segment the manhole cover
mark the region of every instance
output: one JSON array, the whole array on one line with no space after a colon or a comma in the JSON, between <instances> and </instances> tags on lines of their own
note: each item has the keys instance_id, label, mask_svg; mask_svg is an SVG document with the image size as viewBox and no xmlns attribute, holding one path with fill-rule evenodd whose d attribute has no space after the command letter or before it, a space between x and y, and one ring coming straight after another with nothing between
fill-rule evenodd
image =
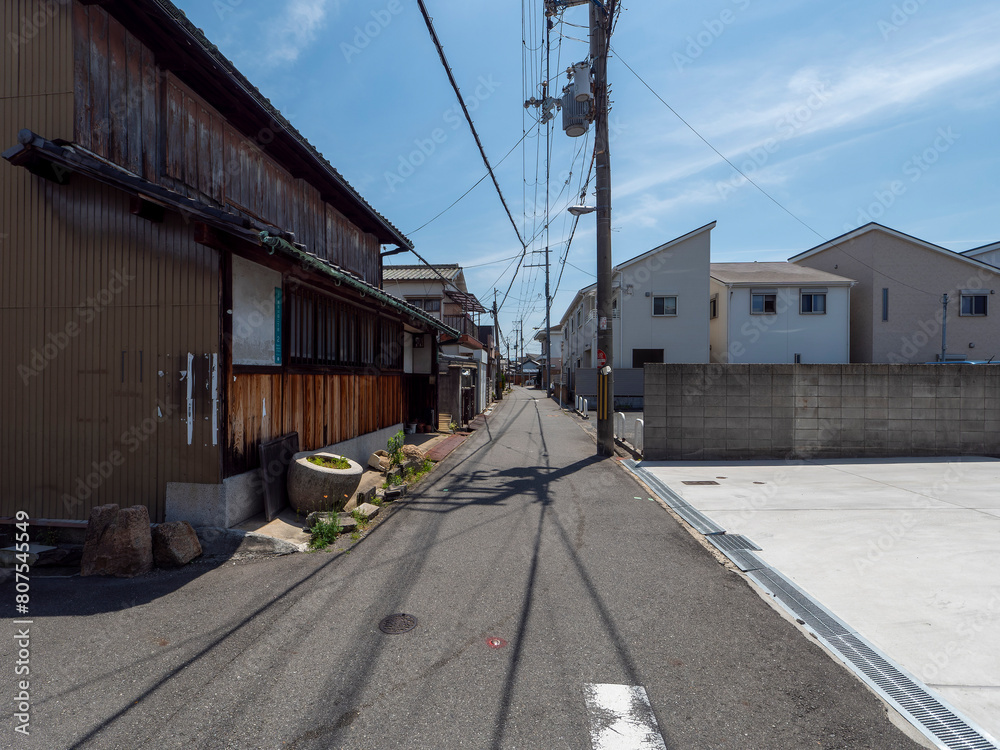
<instances>
[{"instance_id":1,"label":"manhole cover","mask_svg":"<svg viewBox=\"0 0 1000 750\"><path fill-rule=\"evenodd\" d=\"M496 637L491 637L486 640L487 645L493 649L498 649L503 647L508 644L504 639Z\"/></svg>"},{"instance_id":2,"label":"manhole cover","mask_svg":"<svg viewBox=\"0 0 1000 750\"><path fill-rule=\"evenodd\" d=\"M391 615L383 619L379 624L379 628L383 633L390 634L401 634L412 630L417 624L416 616L400 613Z\"/></svg>"},{"instance_id":3,"label":"manhole cover","mask_svg":"<svg viewBox=\"0 0 1000 750\"><path fill-rule=\"evenodd\" d=\"M713 480L701 480L697 481L682 481L682 484L686 485L699 486L718 485L719 483Z\"/></svg>"}]
</instances>

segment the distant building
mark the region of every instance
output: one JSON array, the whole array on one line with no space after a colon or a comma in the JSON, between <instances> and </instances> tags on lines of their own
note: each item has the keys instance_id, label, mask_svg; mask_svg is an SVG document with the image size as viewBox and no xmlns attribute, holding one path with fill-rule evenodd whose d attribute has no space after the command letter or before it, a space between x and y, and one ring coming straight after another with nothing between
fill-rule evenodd
<instances>
[{"instance_id":1,"label":"distant building","mask_svg":"<svg viewBox=\"0 0 1000 750\"><path fill-rule=\"evenodd\" d=\"M723 363L849 363L850 328L849 324L851 279L786 262L711 263L710 329L711 361Z\"/></svg>"},{"instance_id":2,"label":"distant building","mask_svg":"<svg viewBox=\"0 0 1000 750\"><path fill-rule=\"evenodd\" d=\"M944 315L943 295L948 294L946 336L947 358L957 360L1000 358L1000 306L995 293L1000 287L1000 269L980 259L994 258L1000 243L972 250L964 255L875 223L871 223L790 258L791 263L846 276L858 281L851 294L851 362L910 363L934 362L941 358Z\"/></svg>"},{"instance_id":3,"label":"distant building","mask_svg":"<svg viewBox=\"0 0 1000 750\"><path fill-rule=\"evenodd\" d=\"M642 399L642 368L647 363L709 362L709 294L710 232L716 226L713 222L613 267L612 324L614 351L603 353L615 369L615 400ZM596 370L598 366L596 288L595 284L578 291L561 319L563 370L570 389L582 395L596 395ZM577 382L581 372L584 381Z\"/></svg>"},{"instance_id":4,"label":"distant building","mask_svg":"<svg viewBox=\"0 0 1000 750\"><path fill-rule=\"evenodd\" d=\"M385 290L406 300L460 333L458 337L441 337L439 342L441 354L437 386L439 411L450 414L456 423L465 424L487 408L495 391L495 379L499 370L495 342L491 341L492 327L481 325L482 315L488 312L475 296L468 291L463 270L459 264L436 265L383 265L382 277Z\"/></svg>"}]
</instances>

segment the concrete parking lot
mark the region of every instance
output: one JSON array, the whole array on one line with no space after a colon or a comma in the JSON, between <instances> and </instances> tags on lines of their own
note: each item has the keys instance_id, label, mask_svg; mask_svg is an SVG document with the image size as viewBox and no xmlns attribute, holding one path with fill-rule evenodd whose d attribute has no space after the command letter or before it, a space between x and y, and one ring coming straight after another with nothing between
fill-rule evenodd
<instances>
[{"instance_id":1,"label":"concrete parking lot","mask_svg":"<svg viewBox=\"0 0 1000 750\"><path fill-rule=\"evenodd\" d=\"M996 738L1000 732L1000 459L966 458L797 461L694 462L642 462L641 466L730 534L743 534L763 549L757 555L846 622L932 690Z\"/></svg>"}]
</instances>

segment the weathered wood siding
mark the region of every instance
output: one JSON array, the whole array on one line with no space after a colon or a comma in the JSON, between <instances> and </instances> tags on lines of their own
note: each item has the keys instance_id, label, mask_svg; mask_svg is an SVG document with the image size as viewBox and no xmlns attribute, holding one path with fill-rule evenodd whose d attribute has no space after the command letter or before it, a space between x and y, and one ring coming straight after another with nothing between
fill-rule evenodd
<instances>
[{"instance_id":1,"label":"weathered wood siding","mask_svg":"<svg viewBox=\"0 0 1000 750\"><path fill-rule=\"evenodd\" d=\"M230 459L233 474L259 467L259 441L298 431L301 450L311 450L340 442L405 421L407 393L402 373L235 374L229 390L229 444L232 452Z\"/></svg>"},{"instance_id":2,"label":"weathered wood siding","mask_svg":"<svg viewBox=\"0 0 1000 750\"><path fill-rule=\"evenodd\" d=\"M249 134L239 132L215 109L175 75L157 66L153 54L100 6L73 4L73 55L75 119L74 137L80 144L143 177L215 206L232 206L247 215L289 231L312 252L347 269L376 286L381 284L379 239L352 224L309 183L294 177L266 152L274 134L267 129ZM40 128L39 134L52 139L49 132Z\"/></svg>"}]
</instances>

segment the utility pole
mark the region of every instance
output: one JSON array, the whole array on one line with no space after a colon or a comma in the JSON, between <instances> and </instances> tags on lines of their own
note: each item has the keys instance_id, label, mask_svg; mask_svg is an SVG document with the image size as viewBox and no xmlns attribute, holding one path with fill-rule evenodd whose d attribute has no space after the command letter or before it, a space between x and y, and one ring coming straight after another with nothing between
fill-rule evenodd
<instances>
[{"instance_id":1,"label":"utility pole","mask_svg":"<svg viewBox=\"0 0 1000 750\"><path fill-rule=\"evenodd\" d=\"M942 300L943 308L942 331L941 358L943 364L946 360L947 344L946 342L948 302L948 294L944 294Z\"/></svg>"},{"instance_id":2,"label":"utility pole","mask_svg":"<svg viewBox=\"0 0 1000 750\"><path fill-rule=\"evenodd\" d=\"M612 310L611 186L611 177L608 130L609 96L607 80L607 57L611 17L610 10L614 0L608 0L604 5L595 2L589 5L591 55L594 61L594 103L597 228L597 300L598 330L597 335L598 357L603 353L605 362L600 371L599 399L597 421L597 453L606 456L614 456L613 412L614 398Z\"/></svg>"},{"instance_id":3,"label":"utility pole","mask_svg":"<svg viewBox=\"0 0 1000 750\"><path fill-rule=\"evenodd\" d=\"M490 353L491 359L491 363L495 369L492 385L494 393L494 398L502 398L502 389L497 386L503 377L499 367L500 337L500 333L498 321L497 294L496 288L494 290L494 300L492 308L492 314L494 326L494 334L493 338L495 351ZM496 359L495 364L493 361L494 354Z\"/></svg>"},{"instance_id":4,"label":"utility pole","mask_svg":"<svg viewBox=\"0 0 1000 750\"><path fill-rule=\"evenodd\" d=\"M550 310L551 306L550 287L549 230L550 220L549 187L551 163L551 141L550 134L551 120L546 120L546 215L545 280L545 352L545 397L548 397L551 386L551 327ZM549 81L551 80L550 66L550 41L552 25L551 19L546 19L546 77L543 87L543 98L547 98Z\"/></svg>"}]
</instances>

